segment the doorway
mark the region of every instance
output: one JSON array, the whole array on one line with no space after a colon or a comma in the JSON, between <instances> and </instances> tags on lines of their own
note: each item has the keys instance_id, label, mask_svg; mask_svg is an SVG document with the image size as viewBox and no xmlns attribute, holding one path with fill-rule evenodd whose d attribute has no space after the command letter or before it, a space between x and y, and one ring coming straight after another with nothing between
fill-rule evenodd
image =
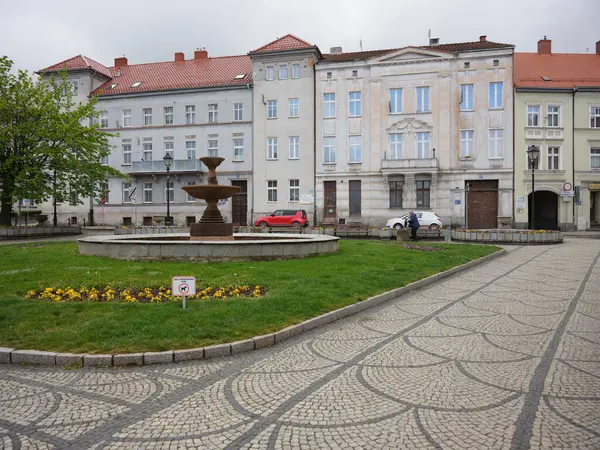
<instances>
[{"instance_id":1,"label":"doorway","mask_svg":"<svg viewBox=\"0 0 600 450\"><path fill-rule=\"evenodd\" d=\"M558 230L558 195L550 191L544 191L535 191L535 229L539 229ZM529 224L529 228L532 229L532 222L531 218L532 206L532 194L530 193L528 197Z\"/></svg>"},{"instance_id":2,"label":"doorway","mask_svg":"<svg viewBox=\"0 0 600 450\"><path fill-rule=\"evenodd\" d=\"M232 223L236 226L247 226L247 213L248 209L247 198L247 180L232 180L230 185L240 187L240 191L232 196Z\"/></svg>"},{"instance_id":3,"label":"doorway","mask_svg":"<svg viewBox=\"0 0 600 450\"><path fill-rule=\"evenodd\" d=\"M335 220L336 216L336 181L325 181L324 184L325 201L324 210L324 220L331 219Z\"/></svg>"},{"instance_id":4,"label":"doorway","mask_svg":"<svg viewBox=\"0 0 600 450\"><path fill-rule=\"evenodd\" d=\"M498 180L474 180L472 181L467 181L469 188L467 204L468 228L473 229L493 229L498 227Z\"/></svg>"}]
</instances>

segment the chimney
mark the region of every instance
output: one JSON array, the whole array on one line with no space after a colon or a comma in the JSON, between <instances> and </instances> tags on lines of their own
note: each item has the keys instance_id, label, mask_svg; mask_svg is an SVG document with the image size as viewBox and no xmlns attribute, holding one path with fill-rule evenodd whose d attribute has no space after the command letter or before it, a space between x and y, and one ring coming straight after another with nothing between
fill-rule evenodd
<instances>
[{"instance_id":1,"label":"chimney","mask_svg":"<svg viewBox=\"0 0 600 450\"><path fill-rule=\"evenodd\" d=\"M208 53L206 50L202 49L203 50L197 49L196 49L194 53L194 58L195 60L206 59L208 58Z\"/></svg>"},{"instance_id":2,"label":"chimney","mask_svg":"<svg viewBox=\"0 0 600 450\"><path fill-rule=\"evenodd\" d=\"M120 57L114 59L114 66L118 68L121 67L125 67L128 65L128 61L126 57Z\"/></svg>"},{"instance_id":3,"label":"chimney","mask_svg":"<svg viewBox=\"0 0 600 450\"><path fill-rule=\"evenodd\" d=\"M429 40L429 44L430 46L435 45L439 45L439 38L430 38Z\"/></svg>"},{"instance_id":4,"label":"chimney","mask_svg":"<svg viewBox=\"0 0 600 450\"><path fill-rule=\"evenodd\" d=\"M600 55L600 41L597 41L596 44L596 54L599 55Z\"/></svg>"},{"instance_id":5,"label":"chimney","mask_svg":"<svg viewBox=\"0 0 600 450\"><path fill-rule=\"evenodd\" d=\"M486 35L482 35L479 37L479 41L482 42L483 42L487 41L487 37Z\"/></svg>"},{"instance_id":6,"label":"chimney","mask_svg":"<svg viewBox=\"0 0 600 450\"><path fill-rule=\"evenodd\" d=\"M542 40L538 41L538 53L542 55L551 55L551 44L552 40L547 39L545 35Z\"/></svg>"},{"instance_id":7,"label":"chimney","mask_svg":"<svg viewBox=\"0 0 600 450\"><path fill-rule=\"evenodd\" d=\"M342 47L331 47L330 50L330 54L341 54L342 52Z\"/></svg>"},{"instance_id":8,"label":"chimney","mask_svg":"<svg viewBox=\"0 0 600 450\"><path fill-rule=\"evenodd\" d=\"M176 52L174 55L174 61L177 62L183 62L185 58L183 52Z\"/></svg>"}]
</instances>

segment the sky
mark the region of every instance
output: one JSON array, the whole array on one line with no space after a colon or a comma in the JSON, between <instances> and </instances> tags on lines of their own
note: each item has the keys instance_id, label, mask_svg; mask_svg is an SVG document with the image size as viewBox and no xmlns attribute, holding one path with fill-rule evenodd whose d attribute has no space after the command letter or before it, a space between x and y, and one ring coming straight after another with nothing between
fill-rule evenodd
<instances>
[{"instance_id":1,"label":"sky","mask_svg":"<svg viewBox=\"0 0 600 450\"><path fill-rule=\"evenodd\" d=\"M77 55L82 54L108 66L112 65L115 57L126 56L131 64L172 60L174 52L184 52L187 60L192 58L194 49L205 47L211 57L244 54L290 32L319 47L326 54L332 46L342 46L344 51L360 51L360 40L365 50L428 44L428 31L442 43L476 41L480 35L487 35L489 41L514 44L517 51L528 52L537 51L537 41L545 35L552 40L552 52L595 53L595 42L600 40L600 0L362 0L210 0L121 0L117 2L92 2L65 0L0 0L0 56L5 55L15 62L13 69L38 70Z\"/></svg>"}]
</instances>

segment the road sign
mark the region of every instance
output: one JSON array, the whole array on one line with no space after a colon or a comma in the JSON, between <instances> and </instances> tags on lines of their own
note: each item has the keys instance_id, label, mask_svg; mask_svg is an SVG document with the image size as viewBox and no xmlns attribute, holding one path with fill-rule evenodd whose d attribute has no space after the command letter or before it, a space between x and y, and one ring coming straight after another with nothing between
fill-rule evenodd
<instances>
[{"instance_id":1,"label":"road sign","mask_svg":"<svg viewBox=\"0 0 600 450\"><path fill-rule=\"evenodd\" d=\"M574 191L570 190L563 190L560 195L563 197L574 197L575 195Z\"/></svg>"},{"instance_id":2,"label":"road sign","mask_svg":"<svg viewBox=\"0 0 600 450\"><path fill-rule=\"evenodd\" d=\"M177 296L191 296L196 294L196 281L195 277L172 277L172 295Z\"/></svg>"},{"instance_id":3,"label":"road sign","mask_svg":"<svg viewBox=\"0 0 600 450\"><path fill-rule=\"evenodd\" d=\"M455 201L455 205L459 205L461 204L461 200L460 199L456 199Z\"/></svg>"},{"instance_id":4,"label":"road sign","mask_svg":"<svg viewBox=\"0 0 600 450\"><path fill-rule=\"evenodd\" d=\"M572 189L572 184L569 182L565 182L563 185L563 191L571 191Z\"/></svg>"}]
</instances>

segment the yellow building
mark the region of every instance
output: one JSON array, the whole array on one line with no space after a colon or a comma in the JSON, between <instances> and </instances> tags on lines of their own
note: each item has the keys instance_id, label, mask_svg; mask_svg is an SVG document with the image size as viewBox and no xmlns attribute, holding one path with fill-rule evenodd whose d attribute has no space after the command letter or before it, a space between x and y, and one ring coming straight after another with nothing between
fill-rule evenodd
<instances>
[{"instance_id":1,"label":"yellow building","mask_svg":"<svg viewBox=\"0 0 600 450\"><path fill-rule=\"evenodd\" d=\"M538 42L538 53L515 53L514 165L515 225L519 228L533 228L570 230L577 229L582 230L600 227L600 41L596 43L596 54L554 54L551 50L551 41L545 38ZM527 150L533 146L539 148L539 157L533 172L535 178L534 205L532 209L532 172Z\"/></svg>"}]
</instances>

